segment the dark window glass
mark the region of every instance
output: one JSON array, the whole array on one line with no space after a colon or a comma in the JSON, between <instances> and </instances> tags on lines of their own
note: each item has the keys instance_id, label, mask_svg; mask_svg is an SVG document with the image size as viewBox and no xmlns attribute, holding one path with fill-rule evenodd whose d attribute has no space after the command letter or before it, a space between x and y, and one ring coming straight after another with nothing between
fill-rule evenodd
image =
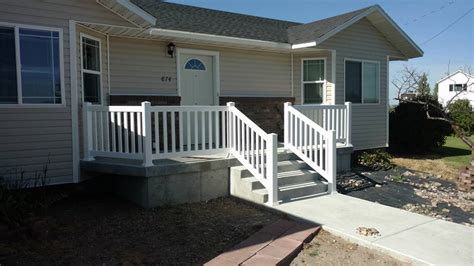
<instances>
[{"instance_id":1,"label":"dark window glass","mask_svg":"<svg viewBox=\"0 0 474 266\"><path fill-rule=\"evenodd\" d=\"M100 72L100 44L98 41L89 39L84 37L82 41L83 41L82 50L83 48L83 68L89 70Z\"/></svg>"},{"instance_id":2,"label":"dark window glass","mask_svg":"<svg viewBox=\"0 0 474 266\"><path fill-rule=\"evenodd\" d=\"M190 59L185 65L185 69L190 70L202 70L202 71L206 70L205 66L204 65L200 60L196 59Z\"/></svg>"},{"instance_id":3,"label":"dark window glass","mask_svg":"<svg viewBox=\"0 0 474 266\"><path fill-rule=\"evenodd\" d=\"M84 101L87 102L96 103L100 103L101 100L100 95L100 75L88 73L83 73L84 88L86 88L84 91Z\"/></svg>"},{"instance_id":4,"label":"dark window glass","mask_svg":"<svg viewBox=\"0 0 474 266\"><path fill-rule=\"evenodd\" d=\"M323 83L306 83L308 84L304 84L304 103L312 103L317 104L322 103L323 91Z\"/></svg>"},{"instance_id":5,"label":"dark window glass","mask_svg":"<svg viewBox=\"0 0 474 266\"><path fill-rule=\"evenodd\" d=\"M0 103L18 103L17 81L16 68L15 45L14 29L10 28L0 27Z\"/></svg>"},{"instance_id":6,"label":"dark window glass","mask_svg":"<svg viewBox=\"0 0 474 266\"><path fill-rule=\"evenodd\" d=\"M50 104L61 103L61 90L59 56L59 39L53 33L48 31L20 29L20 44L21 72L23 103L39 103Z\"/></svg>"},{"instance_id":7,"label":"dark window glass","mask_svg":"<svg viewBox=\"0 0 474 266\"><path fill-rule=\"evenodd\" d=\"M345 72L346 70L345 77L345 100L354 103L361 103L362 83L361 76L362 66L362 62L346 61Z\"/></svg>"},{"instance_id":8,"label":"dark window glass","mask_svg":"<svg viewBox=\"0 0 474 266\"><path fill-rule=\"evenodd\" d=\"M450 84L449 87L449 91L453 91L453 89L454 85L452 84Z\"/></svg>"}]
</instances>

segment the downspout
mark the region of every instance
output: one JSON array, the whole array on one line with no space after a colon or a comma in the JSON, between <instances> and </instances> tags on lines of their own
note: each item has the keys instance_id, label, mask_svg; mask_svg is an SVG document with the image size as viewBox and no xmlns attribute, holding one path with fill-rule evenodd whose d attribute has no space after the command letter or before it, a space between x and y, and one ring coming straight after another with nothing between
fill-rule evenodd
<instances>
[{"instance_id":1,"label":"downspout","mask_svg":"<svg viewBox=\"0 0 474 266\"><path fill-rule=\"evenodd\" d=\"M107 70L108 88L108 103L110 107L111 103L111 90L110 67L110 47L109 38L109 34L106 35L107 51Z\"/></svg>"}]
</instances>

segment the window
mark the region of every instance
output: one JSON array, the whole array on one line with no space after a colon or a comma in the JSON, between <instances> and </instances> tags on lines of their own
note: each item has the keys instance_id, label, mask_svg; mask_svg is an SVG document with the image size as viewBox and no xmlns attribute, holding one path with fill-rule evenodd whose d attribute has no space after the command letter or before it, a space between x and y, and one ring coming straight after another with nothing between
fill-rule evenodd
<instances>
[{"instance_id":1,"label":"window","mask_svg":"<svg viewBox=\"0 0 474 266\"><path fill-rule=\"evenodd\" d=\"M100 40L91 37L81 36L82 46L82 76L83 85L84 101L96 104L101 104L101 62L100 57L101 53Z\"/></svg>"},{"instance_id":2,"label":"window","mask_svg":"<svg viewBox=\"0 0 474 266\"><path fill-rule=\"evenodd\" d=\"M323 103L323 91L325 83L325 59L302 59L302 81L303 99L303 103Z\"/></svg>"},{"instance_id":3,"label":"window","mask_svg":"<svg viewBox=\"0 0 474 266\"><path fill-rule=\"evenodd\" d=\"M62 90L62 77L60 61L61 60L61 43L60 32L19 26L0 26L0 104L61 104L63 95Z\"/></svg>"},{"instance_id":4,"label":"window","mask_svg":"<svg viewBox=\"0 0 474 266\"><path fill-rule=\"evenodd\" d=\"M206 69L204 65L201 60L195 59L189 59L185 65L185 69L190 70L200 70L205 71Z\"/></svg>"},{"instance_id":5,"label":"window","mask_svg":"<svg viewBox=\"0 0 474 266\"><path fill-rule=\"evenodd\" d=\"M348 60L345 63L345 101L349 101L353 103L379 103L380 84L379 80L380 78L379 67L378 63L362 61Z\"/></svg>"},{"instance_id":6,"label":"window","mask_svg":"<svg viewBox=\"0 0 474 266\"><path fill-rule=\"evenodd\" d=\"M449 87L449 91L459 92L460 91L467 91L467 84L450 84Z\"/></svg>"}]
</instances>

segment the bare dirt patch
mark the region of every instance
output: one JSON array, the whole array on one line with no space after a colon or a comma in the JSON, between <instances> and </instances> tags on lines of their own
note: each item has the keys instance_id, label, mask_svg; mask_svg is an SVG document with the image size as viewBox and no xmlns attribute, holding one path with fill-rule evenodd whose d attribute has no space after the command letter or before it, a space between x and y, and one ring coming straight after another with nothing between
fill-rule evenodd
<instances>
[{"instance_id":1,"label":"bare dirt patch","mask_svg":"<svg viewBox=\"0 0 474 266\"><path fill-rule=\"evenodd\" d=\"M360 245L349 242L339 237L332 235L325 231L321 230L312 241L307 244L305 244L303 249L290 265L362 265L366 266L377 265L410 265L398 260L381 252L360 246Z\"/></svg>"},{"instance_id":2,"label":"bare dirt patch","mask_svg":"<svg viewBox=\"0 0 474 266\"><path fill-rule=\"evenodd\" d=\"M52 206L43 220L43 225L39 230L45 233L40 236L27 234L11 234L7 237L0 237L0 264L11 265L72 265L160 264L167 265L198 265L206 262L252 235L264 226L282 218L275 214L231 198L223 198L201 203L185 204L177 206L158 208L148 210L108 195L80 195L71 195Z\"/></svg>"}]
</instances>

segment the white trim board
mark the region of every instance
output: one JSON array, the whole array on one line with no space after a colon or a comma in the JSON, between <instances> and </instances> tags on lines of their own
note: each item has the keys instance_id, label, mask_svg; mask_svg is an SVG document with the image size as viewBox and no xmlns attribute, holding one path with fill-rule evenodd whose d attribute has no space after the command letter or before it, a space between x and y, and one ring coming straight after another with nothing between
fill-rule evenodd
<instances>
[{"instance_id":1,"label":"white trim board","mask_svg":"<svg viewBox=\"0 0 474 266\"><path fill-rule=\"evenodd\" d=\"M77 79L77 63L76 22L70 19L69 24L69 45L70 67L70 79L71 101L71 121L72 141L73 181L74 183L78 183L80 180L79 160L80 156L79 133L78 102Z\"/></svg>"},{"instance_id":2,"label":"white trim board","mask_svg":"<svg viewBox=\"0 0 474 266\"><path fill-rule=\"evenodd\" d=\"M199 41L209 41L214 42L218 44L232 44L248 46L253 46L265 48L270 48L280 50L291 51L291 44L266 41L251 39L232 37L217 35L198 33L181 31L155 28L147 30L150 35L155 35L164 37L181 38L186 38Z\"/></svg>"},{"instance_id":3,"label":"white trim board","mask_svg":"<svg viewBox=\"0 0 474 266\"><path fill-rule=\"evenodd\" d=\"M181 98L181 71L180 62L181 54L200 55L212 56L213 58L214 69L213 70L213 81L215 88L215 105L219 105L220 89L220 54L218 51L206 50L195 49L181 48L176 48L176 56L177 78L177 93Z\"/></svg>"}]
</instances>

